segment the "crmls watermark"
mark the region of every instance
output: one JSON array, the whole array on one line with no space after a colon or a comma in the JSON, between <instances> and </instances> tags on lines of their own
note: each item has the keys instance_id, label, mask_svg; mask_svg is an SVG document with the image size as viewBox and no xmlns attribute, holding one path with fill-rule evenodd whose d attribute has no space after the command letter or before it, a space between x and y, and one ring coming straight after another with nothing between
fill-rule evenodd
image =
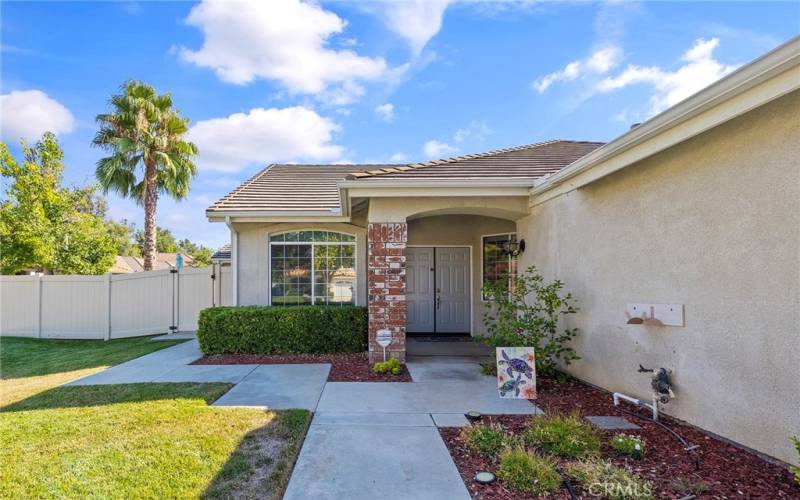
<instances>
[{"instance_id":1,"label":"crmls watermark","mask_svg":"<svg viewBox=\"0 0 800 500\"><path fill-rule=\"evenodd\" d=\"M588 492L591 496L598 497L618 498L623 497L631 498L648 497L652 497L653 493L651 486L648 484L640 484L632 483L626 484L614 482L598 482L589 484Z\"/></svg>"}]
</instances>

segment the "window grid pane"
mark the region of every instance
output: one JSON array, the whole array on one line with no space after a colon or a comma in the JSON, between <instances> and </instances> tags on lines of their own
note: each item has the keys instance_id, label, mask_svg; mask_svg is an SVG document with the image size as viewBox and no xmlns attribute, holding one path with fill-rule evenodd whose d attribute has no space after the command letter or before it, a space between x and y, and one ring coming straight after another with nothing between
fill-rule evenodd
<instances>
[{"instance_id":1,"label":"window grid pane","mask_svg":"<svg viewBox=\"0 0 800 500\"><path fill-rule=\"evenodd\" d=\"M288 306L312 304L316 305L333 304L341 305L354 304L355 278L355 237L331 231L296 231L270 236L271 289L271 304Z\"/></svg>"},{"instance_id":2,"label":"window grid pane","mask_svg":"<svg viewBox=\"0 0 800 500\"><path fill-rule=\"evenodd\" d=\"M483 260L482 265L483 283L495 283L508 273L510 273L509 282L509 287L513 286L517 271L517 259L505 253L503 249L503 243L511 241L516 241L516 234L513 233L509 234L484 237L482 242L483 250ZM484 293L483 300L488 300L488 298Z\"/></svg>"}]
</instances>

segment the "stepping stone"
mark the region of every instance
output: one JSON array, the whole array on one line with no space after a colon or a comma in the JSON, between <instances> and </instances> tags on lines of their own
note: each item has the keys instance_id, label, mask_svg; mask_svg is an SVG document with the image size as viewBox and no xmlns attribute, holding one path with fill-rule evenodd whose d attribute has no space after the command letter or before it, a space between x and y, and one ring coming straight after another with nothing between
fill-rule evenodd
<instances>
[{"instance_id":1,"label":"stepping stone","mask_svg":"<svg viewBox=\"0 0 800 500\"><path fill-rule=\"evenodd\" d=\"M463 427L468 425L469 423L464 414L456 413L433 413L431 416L434 422L437 427Z\"/></svg>"},{"instance_id":2,"label":"stepping stone","mask_svg":"<svg viewBox=\"0 0 800 500\"><path fill-rule=\"evenodd\" d=\"M631 430L640 429L639 426L621 417L611 416L587 416L586 419L595 426L603 430Z\"/></svg>"}]
</instances>

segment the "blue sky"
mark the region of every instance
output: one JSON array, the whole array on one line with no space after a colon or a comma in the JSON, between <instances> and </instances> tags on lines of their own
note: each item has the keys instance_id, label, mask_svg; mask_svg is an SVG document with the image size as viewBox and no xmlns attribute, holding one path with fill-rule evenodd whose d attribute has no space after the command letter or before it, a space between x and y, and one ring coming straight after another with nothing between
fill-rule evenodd
<instances>
[{"instance_id":1,"label":"blue sky","mask_svg":"<svg viewBox=\"0 0 800 500\"><path fill-rule=\"evenodd\" d=\"M409 162L518 145L549 139L608 140L798 34L800 26L800 3L734 2L604 2L339 2L304 3L288 0L255 3L125 2L18 2L1 4L2 138L17 153L19 137L34 141L45 129L56 132L65 150L68 183L93 183L94 164L103 153L88 146L95 131L94 115L105 111L107 99L127 79L141 79L172 95L177 106L194 124L189 137L200 147L199 168L189 199L178 203L162 198L157 221L177 234L217 248L229 239L225 225L206 223L203 212L208 205L270 162ZM141 208L109 193L111 216L136 222L141 227Z\"/></svg>"}]
</instances>

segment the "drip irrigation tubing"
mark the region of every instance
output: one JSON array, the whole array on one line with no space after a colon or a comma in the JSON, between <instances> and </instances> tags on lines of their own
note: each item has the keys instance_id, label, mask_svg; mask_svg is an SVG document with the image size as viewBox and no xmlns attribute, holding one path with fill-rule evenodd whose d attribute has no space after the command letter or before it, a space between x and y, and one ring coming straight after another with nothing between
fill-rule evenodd
<instances>
[{"instance_id":1,"label":"drip irrigation tubing","mask_svg":"<svg viewBox=\"0 0 800 500\"><path fill-rule=\"evenodd\" d=\"M683 446L685 451L690 454L695 466L695 470L700 470L699 459L695 452L695 450L700 446L696 445L691 445L675 431L659 421L643 415L618 407L616 407L617 410L629 415L643 419L656 424L667 431L678 440L679 443Z\"/></svg>"}]
</instances>

